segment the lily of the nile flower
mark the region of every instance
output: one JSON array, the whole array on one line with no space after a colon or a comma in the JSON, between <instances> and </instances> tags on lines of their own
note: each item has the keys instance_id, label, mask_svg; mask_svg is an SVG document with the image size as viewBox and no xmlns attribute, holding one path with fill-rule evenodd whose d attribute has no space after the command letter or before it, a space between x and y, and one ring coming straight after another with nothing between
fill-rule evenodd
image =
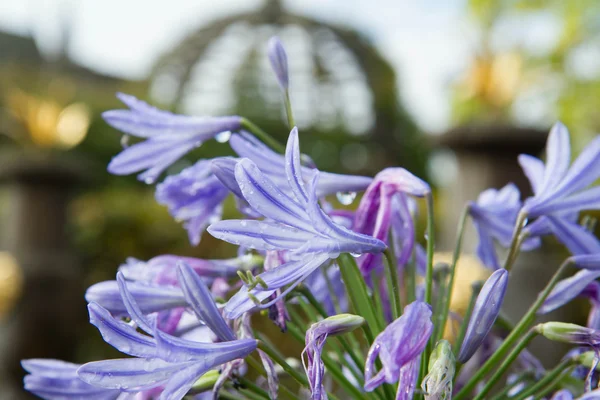
<instances>
[{"instance_id":1,"label":"lily of the nile flower","mask_svg":"<svg viewBox=\"0 0 600 400\"><path fill-rule=\"evenodd\" d=\"M312 324L306 333L306 345L302 353L302 359L304 368L307 375L311 391L311 400L323 400L328 398L322 382L325 368L321 356L327 337L350 332L359 327L364 323L364 318L350 314L339 314L325 319L316 323Z\"/></svg>"},{"instance_id":2,"label":"lily of the nile flower","mask_svg":"<svg viewBox=\"0 0 600 400\"><path fill-rule=\"evenodd\" d=\"M574 398L572 394L567 390L565 388L554 393L551 399L552 400L573 400Z\"/></svg>"},{"instance_id":3,"label":"lily of the nile flower","mask_svg":"<svg viewBox=\"0 0 600 400\"><path fill-rule=\"evenodd\" d=\"M411 210L411 203L407 195L423 197L431 192L429 185L403 168L387 168L376 175L371 185L367 188L355 214L353 230L365 234L369 234L387 243L390 227L394 233L394 237L402 241L393 247L399 251L396 255L400 265L405 265L411 255L415 239L414 226ZM359 261L359 266L363 275L368 275L377 266L381 264L379 255L371 254L364 254Z\"/></svg>"},{"instance_id":4,"label":"lily of the nile flower","mask_svg":"<svg viewBox=\"0 0 600 400\"><path fill-rule=\"evenodd\" d=\"M112 400L117 399L122 391L118 390L101 388L89 384L81 380L77 375L77 370L80 365L58 360L48 359L31 359L20 362L22 366L29 374L24 377L24 389L44 399L51 400L79 399L102 400Z\"/></svg>"},{"instance_id":5,"label":"lily of the nile flower","mask_svg":"<svg viewBox=\"0 0 600 400\"><path fill-rule=\"evenodd\" d=\"M574 255L593 254L600 252L600 241L590 232L582 226L576 223L576 215L572 214L567 216L543 216L524 228L524 233L530 236L540 236L552 234Z\"/></svg>"},{"instance_id":6,"label":"lily of the nile flower","mask_svg":"<svg viewBox=\"0 0 600 400\"><path fill-rule=\"evenodd\" d=\"M216 176L211 173L211 160L202 160L183 170L179 174L170 176L156 186L156 202L167 206L171 215L178 221L183 221L191 243L197 245L204 230L210 223L220 219L222 214L222 203L228 195L229 191Z\"/></svg>"},{"instance_id":7,"label":"lily of the nile flower","mask_svg":"<svg viewBox=\"0 0 600 400\"><path fill-rule=\"evenodd\" d=\"M283 332L287 332L287 323L290 319L285 303L285 300L279 296L281 296L281 289L277 289L271 296L272 300L279 298L276 302L269 307L268 312L269 319L271 319L279 328ZM273 251L267 251L264 264L264 270L269 271L274 269L285 263L283 252Z\"/></svg>"},{"instance_id":8,"label":"lily of the nile flower","mask_svg":"<svg viewBox=\"0 0 600 400\"><path fill-rule=\"evenodd\" d=\"M479 240L476 252L483 264L489 268L496 270L500 268L500 266L494 245L494 239L502 246L508 248L511 244L514 228L521 205L519 189L511 182L499 190L493 189L487 189L480 194L476 202L469 202L469 212L478 234ZM528 238L522 245L522 250L532 250L540 245L540 238Z\"/></svg>"},{"instance_id":9,"label":"lily of the nile flower","mask_svg":"<svg viewBox=\"0 0 600 400\"><path fill-rule=\"evenodd\" d=\"M243 159L235 165L235 176L239 189L254 210L268 219L264 220L232 220L220 221L209 226L208 232L218 238L234 244L261 250L289 250L292 260L278 267L259 275L256 279L261 283L250 290L245 286L228 302L224 310L226 317L232 319L253 308L256 302L265 300L277 290L291 284L281 295L285 295L330 258L335 258L342 252L360 254L368 252L382 252L386 247L385 243L373 237L356 233L334 223L323 211L319 205L316 191L319 174L318 170L312 170L313 177L307 189L303 180L297 131L294 127L290 134L286 150L285 170L288 180L286 188L282 190L249 159ZM278 299L274 299L260 307L267 307Z\"/></svg>"},{"instance_id":10,"label":"lily of the nile flower","mask_svg":"<svg viewBox=\"0 0 600 400\"><path fill-rule=\"evenodd\" d=\"M307 277L303 284L310 290L315 298L324 308L328 315L333 315L337 312L347 312L349 308L348 300L349 300L346 288L341 277L341 272L337 264L333 264L328 267L319 269L315 271Z\"/></svg>"},{"instance_id":11,"label":"lily of the nile flower","mask_svg":"<svg viewBox=\"0 0 600 400\"><path fill-rule=\"evenodd\" d=\"M431 309L429 305L420 301L416 301L405 307L403 315L387 326L385 330L376 337L368 353L365 365L365 390L370 392L385 382L391 384L395 383L402 377L407 379L398 387L398 397L407 388L416 386L414 382L409 382L408 378L416 377L412 369L414 366L413 362L421 355L433 330L433 324L431 320ZM383 368L375 374L375 361L379 357Z\"/></svg>"},{"instance_id":12,"label":"lily of the nile flower","mask_svg":"<svg viewBox=\"0 0 600 400\"><path fill-rule=\"evenodd\" d=\"M508 272L504 269L495 270L487 280L480 292L478 296L470 318L466 333L457 359L462 363L468 361L483 342L493 325L500 312L507 286L508 280Z\"/></svg>"},{"instance_id":13,"label":"lily of the nile flower","mask_svg":"<svg viewBox=\"0 0 600 400\"><path fill-rule=\"evenodd\" d=\"M163 387L160 399L179 400L185 395L196 381L206 372L227 363L247 356L256 349L257 343L252 339L237 339L220 314L209 292L193 270L183 265L180 270L181 285L192 308L203 321L223 342L215 343L194 342L169 335L155 328L152 318L145 317L128 288L121 274L117 275L125 305L131 318L137 326L151 336L142 335L132 326L114 318L103 308L93 302L89 306L91 322L99 329L105 341L120 351L135 358L129 358L98 361L85 364L78 369L77 373L80 378L91 385L103 388L134 392L159 387Z\"/></svg>"},{"instance_id":14,"label":"lily of the nile flower","mask_svg":"<svg viewBox=\"0 0 600 400\"><path fill-rule=\"evenodd\" d=\"M523 209L529 217L536 217L544 215L552 215L600 208L600 187L585 189L600 177L600 136L595 138L582 152L576 160L570 166L570 152L569 133L566 127L558 121L551 129L546 146L546 164L534 157L527 155L519 155L519 161L532 186L534 196L526 200Z\"/></svg>"},{"instance_id":15,"label":"lily of the nile flower","mask_svg":"<svg viewBox=\"0 0 600 400\"><path fill-rule=\"evenodd\" d=\"M108 167L110 173L118 175L126 175L142 171L138 178L147 183L153 183L164 170L188 152L221 133L240 129L242 118L237 116L215 117L199 117L178 115L152 107L132 96L120 93L116 96L128 106L129 110L114 110L103 112L103 117L108 124L126 134L142 138L146 140L128 147L112 159Z\"/></svg>"}]
</instances>

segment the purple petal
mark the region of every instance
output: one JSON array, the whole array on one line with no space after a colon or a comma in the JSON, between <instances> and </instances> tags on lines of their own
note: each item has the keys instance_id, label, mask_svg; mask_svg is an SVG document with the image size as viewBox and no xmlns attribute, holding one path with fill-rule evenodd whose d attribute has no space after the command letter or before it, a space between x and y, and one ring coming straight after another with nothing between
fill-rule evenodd
<instances>
[{"instance_id":1,"label":"purple petal","mask_svg":"<svg viewBox=\"0 0 600 400\"><path fill-rule=\"evenodd\" d=\"M179 280L184 294L188 303L189 303L196 314L222 341L229 341L237 339L233 332L229 327L221 315L212 297L205 284L195 272L190 267L183 263L180 263L178 271Z\"/></svg>"},{"instance_id":2,"label":"purple petal","mask_svg":"<svg viewBox=\"0 0 600 400\"><path fill-rule=\"evenodd\" d=\"M600 177L600 136L599 136L589 143L574 162L558 188L554 191L554 195L559 195L563 193L573 193L586 187L592 183Z\"/></svg>"},{"instance_id":3,"label":"purple petal","mask_svg":"<svg viewBox=\"0 0 600 400\"><path fill-rule=\"evenodd\" d=\"M239 186L235 178L235 166L239 160L231 157L220 157L212 160L210 165L212 173L216 176L223 185L238 197L243 198L243 194L239 188ZM234 135L233 137L238 137L238 135Z\"/></svg>"},{"instance_id":4,"label":"purple petal","mask_svg":"<svg viewBox=\"0 0 600 400\"><path fill-rule=\"evenodd\" d=\"M82 365L77 371L79 378L93 386L111 389L117 389L131 391L138 391L153 388L162 385L168 381L174 373L192 364L193 363L173 364L157 358L152 359L144 358L127 358L125 359L117 359L92 362Z\"/></svg>"},{"instance_id":5,"label":"purple petal","mask_svg":"<svg viewBox=\"0 0 600 400\"><path fill-rule=\"evenodd\" d=\"M187 393L193 385L202 375L208 371L205 365L196 363L195 363L177 372L172 376L162 392L158 400L181 400Z\"/></svg>"},{"instance_id":6,"label":"purple petal","mask_svg":"<svg viewBox=\"0 0 600 400\"><path fill-rule=\"evenodd\" d=\"M293 193L298 203L305 205L309 199L302 178L302 169L300 161L300 151L299 147L298 130L296 126L291 130L286 147L285 158L286 159L285 166L286 175L288 178L288 182Z\"/></svg>"},{"instance_id":7,"label":"purple petal","mask_svg":"<svg viewBox=\"0 0 600 400\"><path fill-rule=\"evenodd\" d=\"M600 187L595 187L580 192L563 199L564 198L558 198L552 201L545 202L541 205L536 207L535 212L538 214L554 214L571 210L595 210L600 209Z\"/></svg>"},{"instance_id":8,"label":"purple petal","mask_svg":"<svg viewBox=\"0 0 600 400\"><path fill-rule=\"evenodd\" d=\"M479 241L477 246L476 253L478 257L486 267L496 270L500 268L495 249L492 237L488 233L479 223L474 221L474 225L478 234Z\"/></svg>"},{"instance_id":9,"label":"purple petal","mask_svg":"<svg viewBox=\"0 0 600 400\"><path fill-rule=\"evenodd\" d=\"M138 333L135 328L127 324L112 317L108 311L93 302L88 305L90 317L90 323L98 328L105 342L122 352L131 356L148 357L150 358L156 356L156 347L152 338Z\"/></svg>"},{"instance_id":10,"label":"purple petal","mask_svg":"<svg viewBox=\"0 0 600 400\"><path fill-rule=\"evenodd\" d=\"M377 174L374 181L382 181L393 185L397 191L403 192L418 197L423 197L430 193L431 189L427 183L403 168L387 168Z\"/></svg>"},{"instance_id":11,"label":"purple petal","mask_svg":"<svg viewBox=\"0 0 600 400\"><path fill-rule=\"evenodd\" d=\"M530 183L534 194L538 194L541 186L543 182L545 167L543 162L539 159L535 157L526 154L522 154L518 156L518 161Z\"/></svg>"},{"instance_id":12,"label":"purple petal","mask_svg":"<svg viewBox=\"0 0 600 400\"><path fill-rule=\"evenodd\" d=\"M400 370L398 384L398 389L396 395L396 400L413 400L413 397L417 382L419 372L419 368L421 356L419 356L409 363L404 365Z\"/></svg>"},{"instance_id":13,"label":"purple petal","mask_svg":"<svg viewBox=\"0 0 600 400\"><path fill-rule=\"evenodd\" d=\"M241 339L227 342L211 343L197 342L178 338L156 330L155 335L159 357L167 361L177 363L193 361L195 363L201 363L206 366L207 370L232 360L240 358L244 358L255 350L257 345L257 341L253 339Z\"/></svg>"},{"instance_id":14,"label":"purple petal","mask_svg":"<svg viewBox=\"0 0 600 400\"><path fill-rule=\"evenodd\" d=\"M21 364L24 369L31 374L38 375L50 378L69 378L75 374L80 365L60 360L52 359L27 359L21 361Z\"/></svg>"},{"instance_id":15,"label":"purple petal","mask_svg":"<svg viewBox=\"0 0 600 400\"><path fill-rule=\"evenodd\" d=\"M179 289L147 284L136 282L128 283L128 289L144 314L148 314L154 312L187 305L183 293ZM122 300L118 285L116 281L104 281L91 286L87 291L85 297L88 302L95 302L112 313L118 315L125 315L127 310Z\"/></svg>"},{"instance_id":16,"label":"purple petal","mask_svg":"<svg viewBox=\"0 0 600 400\"><path fill-rule=\"evenodd\" d=\"M265 176L251 160L247 159L243 159L237 163L235 170L235 176L244 197L255 210L265 216L279 222L301 229L311 231L311 224L307 221L305 210L295 201L277 187L269 178Z\"/></svg>"},{"instance_id":17,"label":"purple petal","mask_svg":"<svg viewBox=\"0 0 600 400\"><path fill-rule=\"evenodd\" d=\"M112 400L117 399L120 395L120 391L96 387L88 384L80 380L74 372L72 379L63 379L51 378L42 376L30 375L25 376L24 381L24 389L46 400L65 400L69 399L78 400L82 399L97 400Z\"/></svg>"},{"instance_id":18,"label":"purple petal","mask_svg":"<svg viewBox=\"0 0 600 400\"><path fill-rule=\"evenodd\" d=\"M392 200L391 230L394 242L395 242L394 249L396 253L397 263L399 267L403 267L409 262L413 249L415 241L415 231L413 218L409 208L407 195L399 194Z\"/></svg>"},{"instance_id":19,"label":"purple petal","mask_svg":"<svg viewBox=\"0 0 600 400\"><path fill-rule=\"evenodd\" d=\"M600 270L600 253L595 254L586 254L578 255L571 257L573 264L580 268L591 270Z\"/></svg>"},{"instance_id":20,"label":"purple petal","mask_svg":"<svg viewBox=\"0 0 600 400\"><path fill-rule=\"evenodd\" d=\"M561 242L570 250L573 255L600 253L600 243L596 237L577 224L558 217L548 216L547 221L556 238Z\"/></svg>"},{"instance_id":21,"label":"purple petal","mask_svg":"<svg viewBox=\"0 0 600 400\"><path fill-rule=\"evenodd\" d=\"M567 172L570 162L570 152L569 133L566 127L558 121L552 128L549 135L546 146L546 167L544 173L544 178L538 192L542 196L552 190L556 187L557 183L561 181Z\"/></svg>"},{"instance_id":22,"label":"purple petal","mask_svg":"<svg viewBox=\"0 0 600 400\"><path fill-rule=\"evenodd\" d=\"M554 288L539 309L538 314L545 314L558 308L569 302L579 295L588 285L599 277L600 277L600 271L594 270L581 270L571 277L561 280Z\"/></svg>"},{"instance_id":23,"label":"purple petal","mask_svg":"<svg viewBox=\"0 0 600 400\"><path fill-rule=\"evenodd\" d=\"M482 343L492 327L500 311L508 282L508 272L504 269L498 269L487 279L478 296L472 313L461 349L457 358L460 362L464 363L469 360Z\"/></svg>"},{"instance_id":24,"label":"purple petal","mask_svg":"<svg viewBox=\"0 0 600 400\"><path fill-rule=\"evenodd\" d=\"M357 192L365 190L373 181L373 178L364 176L335 174L321 171L316 193L319 198L332 194L348 192Z\"/></svg>"},{"instance_id":25,"label":"purple petal","mask_svg":"<svg viewBox=\"0 0 600 400\"><path fill-rule=\"evenodd\" d=\"M134 297L128 289L125 279L122 273L118 271L117 276L117 282L123 304L127 311L127 313L137 325L137 326L148 334L152 334L153 330L152 326L156 321L146 318L140 309Z\"/></svg>"}]
</instances>

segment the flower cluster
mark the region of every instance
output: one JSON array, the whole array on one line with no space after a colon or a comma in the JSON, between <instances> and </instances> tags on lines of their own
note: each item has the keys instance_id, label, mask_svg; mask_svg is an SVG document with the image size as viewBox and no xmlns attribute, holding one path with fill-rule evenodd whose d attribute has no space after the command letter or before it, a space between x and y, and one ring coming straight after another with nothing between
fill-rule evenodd
<instances>
[{"instance_id":1,"label":"flower cluster","mask_svg":"<svg viewBox=\"0 0 600 400\"><path fill-rule=\"evenodd\" d=\"M433 190L426 182L401 167L386 168L373 178L320 171L307 155L300 153L300 131L292 125L284 148L254 124L240 116L190 117L158 110L128 95L117 95L130 109L107 111L103 117L114 128L141 139L114 157L107 170L120 176L140 172L139 179L153 185L170 165L204 142L216 138L237 156L204 159L156 184L156 200L167 207L172 216L183 223L192 245L197 245L205 233L240 247L237 257L216 261L162 254L147 261L128 259L119 269L115 280L95 284L86 291L90 320L108 344L129 357L95 361L80 365L57 360L24 359L25 389L45 399L170 399L194 398L253 399L298 398L325 399L485 399L506 375L505 389L493 398L599 399L597 367L600 357L600 244L588 223L579 223L580 212L600 208L600 189L590 186L600 175L600 138L595 139L571 165L568 130L558 122L549 133L545 162L526 154L518 158L534 194L524 200L514 184L487 190L466 206L452 263L434 267ZM541 247L541 236L554 235L571 253L520 321L512 325L500 313L517 254ZM493 272L485 282L474 282L470 305L463 315L449 310L463 230L469 217L478 233L477 257ZM537 316L561 307L579 296L587 299L591 306L587 327L559 321L533 325ZM546 370L526 347L536 335L575 346L558 365ZM293 125L286 52L280 40L272 38L267 51L284 99L289 123ZM285 334L285 340L297 340L305 348L301 354L291 354L285 341L277 349L262 329L269 319ZM353 198L357 192L364 192L355 211L340 209L327 197L339 192ZM222 220L223 201L233 195L240 218ZM416 237L418 214L426 210L427 230L425 247ZM563 276L569 268L578 268L575 274Z\"/></svg>"}]
</instances>

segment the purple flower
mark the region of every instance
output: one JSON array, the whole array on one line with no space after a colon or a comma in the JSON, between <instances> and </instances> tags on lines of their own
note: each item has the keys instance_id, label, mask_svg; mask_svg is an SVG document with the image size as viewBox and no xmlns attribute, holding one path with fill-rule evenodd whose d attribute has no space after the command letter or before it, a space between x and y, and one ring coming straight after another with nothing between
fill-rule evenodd
<instances>
[{"instance_id":1,"label":"purple flower","mask_svg":"<svg viewBox=\"0 0 600 400\"><path fill-rule=\"evenodd\" d=\"M410 208L410 204L406 194L419 197L423 197L431 192L429 185L403 168L388 168L377 174L372 183L367 189L355 214L353 230L360 233L369 234L387 243L390 227L395 233L395 238L405 239L398 247L397 257L403 266L409 259L414 243L414 225ZM374 254L365 254L359 261L359 266L363 274L367 275L381 263L381 257Z\"/></svg>"},{"instance_id":2,"label":"purple flower","mask_svg":"<svg viewBox=\"0 0 600 400\"><path fill-rule=\"evenodd\" d=\"M313 170L313 178L306 190L302 175L297 130L293 128L288 141L285 168L288 179L286 193L282 190L260 171L257 165L249 159L243 159L236 164L235 175L239 188L252 208L268 219L262 221L254 220L235 220L219 221L208 228L209 233L220 239L239 245L260 250L290 250L291 261L258 276L263 283L251 289L251 295L260 302L270 296L274 291L287 285L292 284L282 295L287 293L330 258L336 258L341 252L362 253L383 251L386 247L384 243L373 237L356 233L334 223L320 208L316 193L317 182L319 175L318 170ZM229 318L234 318L253 308L254 304L248 295L249 289L245 286L230 300L225 308L225 315Z\"/></svg>"},{"instance_id":3,"label":"purple flower","mask_svg":"<svg viewBox=\"0 0 600 400\"><path fill-rule=\"evenodd\" d=\"M470 359L482 343L492 327L499 314L503 301L508 281L508 272L504 269L495 270L487 280L480 292L477 298L458 357L458 361L464 363Z\"/></svg>"},{"instance_id":4,"label":"purple flower","mask_svg":"<svg viewBox=\"0 0 600 400\"><path fill-rule=\"evenodd\" d=\"M600 271L596 270L582 270L568 278L564 279L557 283L557 284L545 300L543 304L538 311L538 314L545 314L558 308L566 304L578 296L593 282L600 277Z\"/></svg>"},{"instance_id":5,"label":"purple flower","mask_svg":"<svg viewBox=\"0 0 600 400\"><path fill-rule=\"evenodd\" d=\"M80 365L74 364L63 361L50 359L29 359L21 361L21 365L29 374L24 377L24 388L30 392L42 398L50 400L78 399L103 400L111 400L115 399L120 395L121 391L117 390L101 388L93 386L79 379L76 372Z\"/></svg>"},{"instance_id":6,"label":"purple flower","mask_svg":"<svg viewBox=\"0 0 600 400\"><path fill-rule=\"evenodd\" d=\"M192 166L182 170L179 174L168 177L156 187L156 202L167 206L171 215L178 221L184 221L184 226L188 232L190 242L194 245L198 245L202 233L209 224L221 218L222 210L222 203L228 195L229 191L216 176L211 173L211 160L201 160Z\"/></svg>"},{"instance_id":7,"label":"purple flower","mask_svg":"<svg viewBox=\"0 0 600 400\"><path fill-rule=\"evenodd\" d=\"M290 319L285 303L285 301L281 296L281 289L277 289L271 296L271 300L279 299L269 307L268 312L269 319L271 319L279 328L283 332L287 332L287 323ZM265 258L264 265L264 270L267 271L274 269L285 263L283 252L272 251L268 251Z\"/></svg>"},{"instance_id":8,"label":"purple flower","mask_svg":"<svg viewBox=\"0 0 600 400\"><path fill-rule=\"evenodd\" d=\"M282 90L286 91L288 90L289 82L288 65L286 52L281 42L278 37L274 36L269 40L268 45L268 56L273 70L277 78L279 84Z\"/></svg>"},{"instance_id":9,"label":"purple flower","mask_svg":"<svg viewBox=\"0 0 600 400\"><path fill-rule=\"evenodd\" d=\"M111 389L130 391L139 391L164 386L160 399L182 399L197 379L209 370L246 356L256 349L256 341L252 339L236 339L221 316L208 291L191 268L182 266L179 271L182 287L193 310L202 318L204 323L222 339L232 338L232 340L216 343L203 343L182 339L165 333L155 328L156 321L143 315L121 274L118 274L118 282L121 289L123 303L133 321L150 336L141 334L132 326L114 318L103 308L93 303L89 305L91 322L99 329L105 341L122 352L138 358L115 359L86 363L77 370L78 377L91 385Z\"/></svg>"},{"instance_id":10,"label":"purple flower","mask_svg":"<svg viewBox=\"0 0 600 400\"><path fill-rule=\"evenodd\" d=\"M418 358L423 351L433 330L433 325L431 321L431 307L425 303L418 300L405 307L403 315L387 326L385 330L376 337L368 353L365 365L365 390L370 392L385 382L391 384L398 381L403 367L411 364L411 362ZM382 369L373 376L377 357L381 360Z\"/></svg>"},{"instance_id":11,"label":"purple flower","mask_svg":"<svg viewBox=\"0 0 600 400\"><path fill-rule=\"evenodd\" d=\"M537 158L527 155L519 155L519 161L532 186L534 196L526 200L522 210L530 217L568 212L577 212L581 210L600 208L600 187L585 189L592 183L600 177L600 136L593 140L570 166L570 154L569 133L566 127L558 121L551 129L546 146L547 159L545 164Z\"/></svg>"},{"instance_id":12,"label":"purple flower","mask_svg":"<svg viewBox=\"0 0 600 400\"><path fill-rule=\"evenodd\" d=\"M306 345L302 353L302 358L305 371L307 375L311 391L311 400L321 400L328 399L322 382L324 375L325 366L321 358L321 356L327 337L350 332L360 326L364 323L364 318L350 314L339 314L325 319L319 322L312 324L306 333Z\"/></svg>"},{"instance_id":13,"label":"purple flower","mask_svg":"<svg viewBox=\"0 0 600 400\"><path fill-rule=\"evenodd\" d=\"M117 97L128 106L130 110L113 110L104 112L103 117L109 125L129 135L147 139L124 149L121 153L114 157L108 167L109 172L118 175L125 175L145 171L137 177L147 183L153 183L164 170L174 162L193 149L222 132L236 130L241 127L241 118L237 116L217 117L195 117L178 115L152 107L132 96L118 93Z\"/></svg>"},{"instance_id":14,"label":"purple flower","mask_svg":"<svg viewBox=\"0 0 600 400\"><path fill-rule=\"evenodd\" d=\"M575 255L590 254L600 253L600 242L595 236L580 225L576 224L576 215L566 216L553 216L543 216L539 218L530 225L524 228L524 233L530 236L540 236L549 234L553 234L560 242L564 244L571 253Z\"/></svg>"},{"instance_id":15,"label":"purple flower","mask_svg":"<svg viewBox=\"0 0 600 400\"><path fill-rule=\"evenodd\" d=\"M554 393L554 394L551 399L552 400L573 400L574 397L573 396L568 390L564 389L563 389Z\"/></svg>"},{"instance_id":16,"label":"purple flower","mask_svg":"<svg viewBox=\"0 0 600 400\"><path fill-rule=\"evenodd\" d=\"M414 359L400 368L398 382L398 389L396 395L396 400L413 400L414 393L417 383L418 378L421 354Z\"/></svg>"},{"instance_id":17,"label":"purple flower","mask_svg":"<svg viewBox=\"0 0 600 400\"><path fill-rule=\"evenodd\" d=\"M517 188L514 184L510 183L499 190L493 189L486 190L480 194L476 202L469 203L469 211L478 234L479 240L476 252L481 261L488 267L497 270L500 266L494 246L494 240L498 241L503 247L509 247L511 243L514 229L518 214L521 207L520 194ZM522 250L532 250L540 245L540 238L533 238L525 241L522 246Z\"/></svg>"}]
</instances>

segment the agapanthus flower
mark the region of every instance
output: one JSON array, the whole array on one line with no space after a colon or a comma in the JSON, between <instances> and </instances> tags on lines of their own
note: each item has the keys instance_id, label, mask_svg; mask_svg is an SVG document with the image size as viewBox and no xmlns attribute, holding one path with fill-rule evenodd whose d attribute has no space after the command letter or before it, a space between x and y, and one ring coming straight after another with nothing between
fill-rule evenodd
<instances>
[{"instance_id":1,"label":"agapanthus flower","mask_svg":"<svg viewBox=\"0 0 600 400\"><path fill-rule=\"evenodd\" d=\"M405 307L404 314L386 327L375 339L368 353L365 365L365 390L370 392L385 382L391 384L399 380L403 367L407 366L421 355L433 330L433 324L431 320L431 309L429 305L420 301L416 301ZM379 356L383 368L375 374L375 362ZM411 370L404 370L404 373L411 373ZM406 388L399 387L399 392Z\"/></svg>"},{"instance_id":2,"label":"agapanthus flower","mask_svg":"<svg viewBox=\"0 0 600 400\"><path fill-rule=\"evenodd\" d=\"M508 248L511 244L514 228L521 205L519 189L511 182L499 190L493 189L487 189L480 194L476 202L469 202L469 212L478 234L479 241L476 252L478 256L485 266L497 270L500 266L494 245L494 239L502 246ZM540 242L539 238L531 238L526 240L522 245L522 250L531 250L539 246Z\"/></svg>"},{"instance_id":3,"label":"agapanthus flower","mask_svg":"<svg viewBox=\"0 0 600 400\"><path fill-rule=\"evenodd\" d=\"M114 318L100 306L93 303L89 304L91 322L99 329L105 341L122 352L135 357L131 358L98 361L85 364L78 369L77 373L80 379L94 386L133 392L163 386L160 399L182 399L197 379L209 370L237 359L243 358L256 349L256 339L237 339L220 314L210 294L196 273L188 267L181 265L179 274L185 295L192 308L209 328L223 341L218 343L208 343L196 342L175 337L156 329L152 318L147 318L137 304L121 274L118 278L124 303L129 315L136 325L150 336L139 333L132 326Z\"/></svg>"},{"instance_id":4,"label":"agapanthus flower","mask_svg":"<svg viewBox=\"0 0 600 400\"><path fill-rule=\"evenodd\" d=\"M142 171L138 178L147 183L153 183L164 170L184 155L204 142L221 133L240 129L242 118L237 116L215 117L201 117L178 115L152 107L132 96L120 93L116 96L128 106L129 110L114 110L103 112L103 117L108 124L128 135L136 136L147 140L128 146L120 153L112 159L108 167L109 172L118 175L126 175Z\"/></svg>"},{"instance_id":5,"label":"agapanthus flower","mask_svg":"<svg viewBox=\"0 0 600 400\"><path fill-rule=\"evenodd\" d=\"M209 233L220 239L239 245L260 250L289 250L292 260L270 271L264 272L256 278L262 282L250 291L255 300L262 301L269 297L276 290L292 283L281 295L285 294L330 258L334 258L343 252L357 253L382 252L386 247L385 243L373 237L356 233L334 223L322 210L319 206L316 190L319 172L315 169L307 190L303 181L297 130L293 129L287 142L285 168L288 179L286 192L282 190L276 185L250 159L243 159L235 165L235 177L240 190L253 209L268 219L264 220L233 220L219 221L208 228ZM228 303L225 308L225 315L229 318L234 318L253 308L255 303L248 296L248 288L244 287Z\"/></svg>"},{"instance_id":6,"label":"agapanthus flower","mask_svg":"<svg viewBox=\"0 0 600 400\"><path fill-rule=\"evenodd\" d=\"M273 70L277 78L279 84L282 90L288 90L289 80L287 54L279 38L275 36L268 41L268 56Z\"/></svg>"},{"instance_id":7,"label":"agapanthus flower","mask_svg":"<svg viewBox=\"0 0 600 400\"><path fill-rule=\"evenodd\" d=\"M551 399L552 400L573 400L574 398L572 394L567 390L565 389L563 389L556 392L555 392Z\"/></svg>"},{"instance_id":8,"label":"agapanthus flower","mask_svg":"<svg viewBox=\"0 0 600 400\"><path fill-rule=\"evenodd\" d=\"M179 174L170 176L156 186L156 202L167 206L171 215L178 221L183 221L191 243L197 245L204 230L210 223L221 218L222 210L222 203L230 192L211 171L211 160L202 160L183 170Z\"/></svg>"},{"instance_id":9,"label":"agapanthus flower","mask_svg":"<svg viewBox=\"0 0 600 400\"><path fill-rule=\"evenodd\" d=\"M272 300L278 299L269 307L268 312L269 319L271 319L279 328L284 333L287 329L287 323L290 319L285 303L285 299L281 298L281 289L277 289L271 296ZM283 252L272 251L268 251L265 258L264 267L264 271L269 271L274 269L285 263L285 260Z\"/></svg>"},{"instance_id":10,"label":"agapanthus flower","mask_svg":"<svg viewBox=\"0 0 600 400\"><path fill-rule=\"evenodd\" d=\"M387 243L390 229L395 233L395 238L404 239L399 243L397 257L402 266L407 262L412 252L415 239L413 218L411 211L411 203L407 195L423 197L430 193L431 189L429 185L403 168L387 168L376 175L373 181L366 191L356 211L353 230L360 233L369 234ZM368 275L380 262L380 256L375 254L365 254L359 261L359 266L364 275Z\"/></svg>"},{"instance_id":11,"label":"agapanthus flower","mask_svg":"<svg viewBox=\"0 0 600 400\"><path fill-rule=\"evenodd\" d=\"M519 155L519 161L532 186L534 196L526 200L522 210L530 217L535 217L560 213L577 212L583 210L596 209L600 208L600 187L585 189L600 177L600 136L596 138L586 147L575 161L570 166L570 152L569 133L566 127L558 121L551 129L546 146L546 164L534 157L527 155Z\"/></svg>"},{"instance_id":12,"label":"agapanthus flower","mask_svg":"<svg viewBox=\"0 0 600 400\"><path fill-rule=\"evenodd\" d=\"M545 314L554 310L566 304L578 296L591 284L598 278L600 277L600 271L596 270L584 270L579 271L572 276L559 281L547 297L538 311L538 314Z\"/></svg>"},{"instance_id":13,"label":"agapanthus flower","mask_svg":"<svg viewBox=\"0 0 600 400\"><path fill-rule=\"evenodd\" d=\"M463 342L457 359L462 363L468 361L483 342L493 325L500 312L507 286L508 280L508 272L504 269L495 270L483 286L478 296L470 318Z\"/></svg>"},{"instance_id":14,"label":"agapanthus flower","mask_svg":"<svg viewBox=\"0 0 600 400\"><path fill-rule=\"evenodd\" d=\"M306 333L306 345L302 353L303 366L307 375L311 391L311 400L323 400L328 398L322 382L324 376L325 366L321 358L321 356L327 337L350 332L360 326L364 323L364 318L350 314L339 314L325 319L316 323L312 324Z\"/></svg>"}]
</instances>

